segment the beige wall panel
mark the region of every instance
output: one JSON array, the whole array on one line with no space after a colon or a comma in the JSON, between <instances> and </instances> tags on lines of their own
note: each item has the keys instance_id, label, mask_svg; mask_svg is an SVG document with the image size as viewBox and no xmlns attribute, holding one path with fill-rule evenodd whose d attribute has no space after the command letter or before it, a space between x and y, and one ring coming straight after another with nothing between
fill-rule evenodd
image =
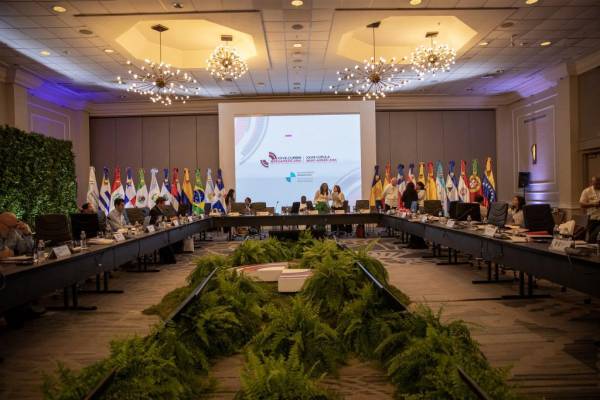
<instances>
[{"instance_id":1,"label":"beige wall panel","mask_svg":"<svg viewBox=\"0 0 600 400\"><path fill-rule=\"evenodd\" d=\"M143 168L149 171L152 168L157 168L159 172L157 176L160 185L163 180L163 168L169 168L170 164L169 159L169 117L144 117L142 120L142 156Z\"/></svg>"},{"instance_id":2,"label":"beige wall panel","mask_svg":"<svg viewBox=\"0 0 600 400\"><path fill-rule=\"evenodd\" d=\"M96 171L98 185L101 186L102 172L103 167L108 167L111 175L111 182L114 167L116 162L115 149L115 119L110 118L90 119L90 163L95 167Z\"/></svg>"},{"instance_id":3,"label":"beige wall panel","mask_svg":"<svg viewBox=\"0 0 600 400\"><path fill-rule=\"evenodd\" d=\"M480 165L480 174L483 170L485 161L487 157L492 157L493 162L496 163L496 134L495 111L469 111L469 136L468 143L470 148L469 151L470 158L478 158Z\"/></svg>"},{"instance_id":4,"label":"beige wall panel","mask_svg":"<svg viewBox=\"0 0 600 400\"><path fill-rule=\"evenodd\" d=\"M171 170L176 167L179 168L180 182L183 182L183 168L189 168L193 172L196 166L196 155L197 147L196 142L197 138L196 131L196 116L176 116L170 118L170 166Z\"/></svg>"},{"instance_id":5,"label":"beige wall panel","mask_svg":"<svg viewBox=\"0 0 600 400\"><path fill-rule=\"evenodd\" d=\"M392 169L393 173L396 174L398 164L402 162L405 166L405 171L408 171L408 167L411 162L417 162L416 158L417 154L417 120L416 113L412 111L399 111L390 113L390 146Z\"/></svg>"},{"instance_id":6,"label":"beige wall panel","mask_svg":"<svg viewBox=\"0 0 600 400\"><path fill-rule=\"evenodd\" d=\"M131 167L133 172L134 180L137 183L137 171L142 165L142 119L134 117L132 118L119 118L115 119L115 166L121 167L123 183L126 177L126 168ZM149 177L149 171L147 177Z\"/></svg>"},{"instance_id":7,"label":"beige wall panel","mask_svg":"<svg viewBox=\"0 0 600 400\"><path fill-rule=\"evenodd\" d=\"M600 103L600 66L578 76L578 95L579 117L579 136L580 144L579 148L582 150L600 147L600 114L597 109Z\"/></svg>"},{"instance_id":8,"label":"beige wall panel","mask_svg":"<svg viewBox=\"0 0 600 400\"><path fill-rule=\"evenodd\" d=\"M417 161L422 161L427 164L430 161L434 162L434 166L437 160L442 160L444 156L442 142L443 144L443 133L442 112L438 111L425 111L416 113L417 119Z\"/></svg>"},{"instance_id":9,"label":"beige wall panel","mask_svg":"<svg viewBox=\"0 0 600 400\"><path fill-rule=\"evenodd\" d=\"M390 151L390 124L389 120L390 116L390 112L376 112L376 161L380 168L380 173L383 173L386 164L390 159L391 154Z\"/></svg>"},{"instance_id":10,"label":"beige wall panel","mask_svg":"<svg viewBox=\"0 0 600 400\"><path fill-rule=\"evenodd\" d=\"M455 173L460 173L460 160L470 161L473 155L469 141L469 111L446 111L442 113L443 123L443 147L444 157L443 162L445 175L447 173L448 165L449 161L454 160L456 164L455 169ZM492 137L492 144L494 144L494 140Z\"/></svg>"},{"instance_id":11,"label":"beige wall panel","mask_svg":"<svg viewBox=\"0 0 600 400\"><path fill-rule=\"evenodd\" d=\"M196 117L196 149L196 164L201 170L203 182L205 183L207 168L211 168L213 179L215 179L219 163L219 138L218 115L201 115ZM231 186L233 182L224 182L227 187Z\"/></svg>"}]
</instances>

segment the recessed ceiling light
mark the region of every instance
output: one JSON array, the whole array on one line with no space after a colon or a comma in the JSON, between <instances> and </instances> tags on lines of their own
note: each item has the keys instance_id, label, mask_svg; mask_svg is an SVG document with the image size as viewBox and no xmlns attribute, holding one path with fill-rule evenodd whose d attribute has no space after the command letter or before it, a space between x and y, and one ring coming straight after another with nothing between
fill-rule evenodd
<instances>
[{"instance_id":1,"label":"recessed ceiling light","mask_svg":"<svg viewBox=\"0 0 600 400\"><path fill-rule=\"evenodd\" d=\"M40 55L45 56L50 56L51 53L47 50L42 50L41 52L40 50Z\"/></svg>"},{"instance_id":2,"label":"recessed ceiling light","mask_svg":"<svg viewBox=\"0 0 600 400\"><path fill-rule=\"evenodd\" d=\"M293 62L296 63L301 63L304 61L301 59L294 59Z\"/></svg>"},{"instance_id":3,"label":"recessed ceiling light","mask_svg":"<svg viewBox=\"0 0 600 400\"><path fill-rule=\"evenodd\" d=\"M104 52L108 54L110 54L114 53L114 50L109 48L105 48L107 49L104 49Z\"/></svg>"},{"instance_id":4,"label":"recessed ceiling light","mask_svg":"<svg viewBox=\"0 0 600 400\"><path fill-rule=\"evenodd\" d=\"M174 2L173 1L172 6L177 9L182 9L183 7L184 6L180 3L178 2Z\"/></svg>"},{"instance_id":5,"label":"recessed ceiling light","mask_svg":"<svg viewBox=\"0 0 600 400\"><path fill-rule=\"evenodd\" d=\"M94 32L88 29L81 29L80 28L79 33L86 35L92 35L93 33Z\"/></svg>"},{"instance_id":6,"label":"recessed ceiling light","mask_svg":"<svg viewBox=\"0 0 600 400\"><path fill-rule=\"evenodd\" d=\"M67 11L67 9L65 7L57 5L56 5L52 7L52 9L53 11L59 13L63 13Z\"/></svg>"},{"instance_id":7,"label":"recessed ceiling light","mask_svg":"<svg viewBox=\"0 0 600 400\"><path fill-rule=\"evenodd\" d=\"M301 24L293 24L291 27L292 29L297 30L301 30L305 27Z\"/></svg>"},{"instance_id":8,"label":"recessed ceiling light","mask_svg":"<svg viewBox=\"0 0 600 400\"><path fill-rule=\"evenodd\" d=\"M515 23L511 21L508 21L503 23L499 26L501 27L504 28L509 28L515 25Z\"/></svg>"},{"instance_id":9,"label":"recessed ceiling light","mask_svg":"<svg viewBox=\"0 0 600 400\"><path fill-rule=\"evenodd\" d=\"M291 5L295 7L299 7L303 5L304 4L303 0L292 0L290 3Z\"/></svg>"},{"instance_id":10,"label":"recessed ceiling light","mask_svg":"<svg viewBox=\"0 0 600 400\"><path fill-rule=\"evenodd\" d=\"M485 41L483 41L479 43L479 46L488 46L489 44L489 42Z\"/></svg>"},{"instance_id":11,"label":"recessed ceiling light","mask_svg":"<svg viewBox=\"0 0 600 400\"><path fill-rule=\"evenodd\" d=\"M293 46L295 48L301 48L302 46L302 44L300 43L294 43Z\"/></svg>"},{"instance_id":12,"label":"recessed ceiling light","mask_svg":"<svg viewBox=\"0 0 600 400\"><path fill-rule=\"evenodd\" d=\"M540 46L544 47L549 46L553 43L550 41L544 41L540 43Z\"/></svg>"},{"instance_id":13,"label":"recessed ceiling light","mask_svg":"<svg viewBox=\"0 0 600 400\"><path fill-rule=\"evenodd\" d=\"M419 5L422 3L422 0L410 0L409 4L414 6Z\"/></svg>"},{"instance_id":14,"label":"recessed ceiling light","mask_svg":"<svg viewBox=\"0 0 600 400\"><path fill-rule=\"evenodd\" d=\"M539 1L537 0L525 0L525 2L527 5L531 5L536 3Z\"/></svg>"},{"instance_id":15,"label":"recessed ceiling light","mask_svg":"<svg viewBox=\"0 0 600 400\"><path fill-rule=\"evenodd\" d=\"M257 82L256 85L259 86L265 86L265 83L263 82Z\"/></svg>"}]
</instances>

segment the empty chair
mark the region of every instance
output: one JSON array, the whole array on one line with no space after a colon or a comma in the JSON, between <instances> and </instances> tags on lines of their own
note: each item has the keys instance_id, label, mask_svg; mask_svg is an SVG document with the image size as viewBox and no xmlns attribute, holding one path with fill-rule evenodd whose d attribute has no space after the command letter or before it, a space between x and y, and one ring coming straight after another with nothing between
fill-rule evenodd
<instances>
[{"instance_id":1,"label":"empty chair","mask_svg":"<svg viewBox=\"0 0 600 400\"><path fill-rule=\"evenodd\" d=\"M572 218L575 222L575 228L573 234L573 238L576 240L582 240L589 241L589 232L588 227L590 218L586 213L581 215L573 215Z\"/></svg>"},{"instance_id":2,"label":"empty chair","mask_svg":"<svg viewBox=\"0 0 600 400\"><path fill-rule=\"evenodd\" d=\"M449 209L449 217L452 219L456 219L457 217L457 203L458 205L459 201L450 201L448 211Z\"/></svg>"},{"instance_id":3,"label":"empty chair","mask_svg":"<svg viewBox=\"0 0 600 400\"><path fill-rule=\"evenodd\" d=\"M274 215L275 213L275 207L266 207L264 211L268 212L270 215Z\"/></svg>"},{"instance_id":4,"label":"empty chair","mask_svg":"<svg viewBox=\"0 0 600 400\"><path fill-rule=\"evenodd\" d=\"M532 204L526 205L523 209L524 221L525 228L533 232L540 231L545 231L552 234L555 223L552 214L551 208L549 204Z\"/></svg>"},{"instance_id":5,"label":"empty chair","mask_svg":"<svg viewBox=\"0 0 600 400\"><path fill-rule=\"evenodd\" d=\"M298 214L299 212L300 206L300 202L293 202L291 207L290 214Z\"/></svg>"},{"instance_id":6,"label":"empty chair","mask_svg":"<svg viewBox=\"0 0 600 400\"><path fill-rule=\"evenodd\" d=\"M266 207L266 202L255 202L251 204L251 209L254 213L255 212L265 211L267 206Z\"/></svg>"},{"instance_id":7,"label":"empty chair","mask_svg":"<svg viewBox=\"0 0 600 400\"><path fill-rule=\"evenodd\" d=\"M348 200L344 200L343 205L342 204L343 209L345 212L349 212L350 211L349 207L349 203Z\"/></svg>"},{"instance_id":8,"label":"empty chair","mask_svg":"<svg viewBox=\"0 0 600 400\"><path fill-rule=\"evenodd\" d=\"M237 212L241 214L243 214L246 210L246 204L242 202L234 202L231 206L230 212Z\"/></svg>"},{"instance_id":9,"label":"empty chair","mask_svg":"<svg viewBox=\"0 0 600 400\"><path fill-rule=\"evenodd\" d=\"M143 209L139 208L126 208L125 211L130 224L134 225L137 223L141 225L143 225L146 214Z\"/></svg>"},{"instance_id":10,"label":"empty chair","mask_svg":"<svg viewBox=\"0 0 600 400\"><path fill-rule=\"evenodd\" d=\"M440 212L443 212L442 204L440 200L425 200L424 203L424 211L426 214L438 216Z\"/></svg>"},{"instance_id":11,"label":"empty chair","mask_svg":"<svg viewBox=\"0 0 600 400\"><path fill-rule=\"evenodd\" d=\"M180 203L177 211L177 215L180 216L186 216L191 214L191 205L189 204Z\"/></svg>"},{"instance_id":12,"label":"empty chair","mask_svg":"<svg viewBox=\"0 0 600 400\"><path fill-rule=\"evenodd\" d=\"M469 203L459 202L456 206L456 219L460 221L466 221L470 215L472 221L481 221L480 205L477 203Z\"/></svg>"},{"instance_id":13,"label":"empty chair","mask_svg":"<svg viewBox=\"0 0 600 400\"><path fill-rule=\"evenodd\" d=\"M488 224L494 225L499 227L503 227L506 223L507 216L508 212L508 204L503 202L494 202L489 205L488 216L487 215L488 220Z\"/></svg>"},{"instance_id":14,"label":"empty chair","mask_svg":"<svg viewBox=\"0 0 600 400\"><path fill-rule=\"evenodd\" d=\"M165 209L164 214L167 218L171 218L177 216L177 212L173 206L172 204L168 204Z\"/></svg>"},{"instance_id":15,"label":"empty chair","mask_svg":"<svg viewBox=\"0 0 600 400\"><path fill-rule=\"evenodd\" d=\"M76 213L74 214L70 214L71 228L72 235L74 240L79 240L81 236L81 232L84 231L87 238L97 237L99 229L99 220L97 214L92 214Z\"/></svg>"},{"instance_id":16,"label":"empty chair","mask_svg":"<svg viewBox=\"0 0 600 400\"><path fill-rule=\"evenodd\" d=\"M356 200L355 207L356 210L366 210L370 209L370 207L369 200Z\"/></svg>"},{"instance_id":17,"label":"empty chair","mask_svg":"<svg viewBox=\"0 0 600 400\"><path fill-rule=\"evenodd\" d=\"M50 245L56 245L71 241L72 238L68 219L66 215L62 214L48 214L44 215L40 215L36 217L35 222L36 240L43 240L50 243Z\"/></svg>"}]
</instances>

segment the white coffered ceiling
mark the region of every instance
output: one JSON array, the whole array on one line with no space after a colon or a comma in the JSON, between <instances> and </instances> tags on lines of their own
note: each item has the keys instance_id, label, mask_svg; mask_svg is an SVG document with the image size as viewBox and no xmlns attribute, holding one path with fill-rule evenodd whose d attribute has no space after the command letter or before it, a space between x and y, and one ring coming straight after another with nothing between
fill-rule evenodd
<instances>
[{"instance_id":1,"label":"white coffered ceiling","mask_svg":"<svg viewBox=\"0 0 600 400\"><path fill-rule=\"evenodd\" d=\"M302 7L292 7L289 0L180 0L181 8L174 8L172 0L122 0L22 1L0 0L0 61L26 69L84 99L99 102L134 99L135 95L127 93L114 82L117 75L126 75L126 59L140 58L139 48L157 49L151 35L141 34L142 42L117 40L123 32L155 21L181 21L179 38L176 24L163 37L163 43L177 51L195 54L190 46L198 43L198 54L206 54L209 48L208 32L216 37L227 29L248 34L256 53L249 60L250 72L236 82L217 82L202 68L189 69L200 83L204 97L243 96L330 95L329 85L335 82L337 69L354 64L356 59L371 56L368 38L364 25L381 19L377 50L383 53L398 52L397 57L408 56L406 49L427 42L423 37L426 31L439 27L439 42L458 42L458 61L450 72L425 81L412 81L398 93L464 95L488 95L510 92L532 79L542 70L565 61L575 60L600 49L600 0L539 0L535 5L526 5L524 0L423 0L419 6L411 6L407 0L305 0ZM195 39L193 22L204 24ZM67 9L59 14L51 9L58 4ZM542 41L553 42L550 46L540 47ZM39 53L45 50L51 54L45 57ZM90 30L91 34L80 33L82 29ZM370 53L360 56L364 49Z\"/></svg>"}]
</instances>

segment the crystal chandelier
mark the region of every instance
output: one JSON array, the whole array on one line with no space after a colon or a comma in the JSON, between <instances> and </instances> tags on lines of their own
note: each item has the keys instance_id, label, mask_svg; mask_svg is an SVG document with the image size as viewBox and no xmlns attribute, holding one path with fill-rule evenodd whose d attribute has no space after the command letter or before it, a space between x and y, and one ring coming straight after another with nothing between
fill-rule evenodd
<instances>
[{"instance_id":1,"label":"crystal chandelier","mask_svg":"<svg viewBox=\"0 0 600 400\"><path fill-rule=\"evenodd\" d=\"M192 77L192 75L177 69L172 69L171 65L162 62L162 33L169 29L161 24L150 27L159 33L159 63L145 59L143 65L139 66L134 65L131 61L127 61L129 79L128 83L124 82L121 77L117 77L118 84L128 84L127 91L137 93L141 95L149 97L152 102L162 104L166 106L170 105L175 101L179 101L185 104L191 95L200 95L200 89L197 85L197 80Z\"/></svg>"},{"instance_id":2,"label":"crystal chandelier","mask_svg":"<svg viewBox=\"0 0 600 400\"><path fill-rule=\"evenodd\" d=\"M393 92L408 83L407 79L402 79L397 75L406 72L402 69L399 69L395 58L391 58L389 61L382 57L376 58L375 51L376 47L375 42L375 29L379 27L381 22L377 21L366 26L372 29L373 47L373 56L369 59L363 61L362 65L356 65L352 68L345 68L341 71L337 71L338 83L329 87L336 94L345 94L349 100L354 95L361 96L363 100L385 98L387 93Z\"/></svg>"},{"instance_id":3,"label":"crystal chandelier","mask_svg":"<svg viewBox=\"0 0 600 400\"><path fill-rule=\"evenodd\" d=\"M456 51L445 44L439 45L432 40L438 35L438 32L426 32L426 38L431 38L431 46L419 46L411 55L411 62L413 71L417 73L421 80L427 74L434 76L439 72L445 72L449 71L451 66L455 63L456 55Z\"/></svg>"},{"instance_id":4,"label":"crystal chandelier","mask_svg":"<svg viewBox=\"0 0 600 400\"><path fill-rule=\"evenodd\" d=\"M235 48L228 44L234 39L231 35L222 35L221 39L224 43L218 46L211 54L207 61L207 71L209 71L211 75L217 79L231 81L239 78L245 74L248 70L247 64L241 57Z\"/></svg>"}]
</instances>

